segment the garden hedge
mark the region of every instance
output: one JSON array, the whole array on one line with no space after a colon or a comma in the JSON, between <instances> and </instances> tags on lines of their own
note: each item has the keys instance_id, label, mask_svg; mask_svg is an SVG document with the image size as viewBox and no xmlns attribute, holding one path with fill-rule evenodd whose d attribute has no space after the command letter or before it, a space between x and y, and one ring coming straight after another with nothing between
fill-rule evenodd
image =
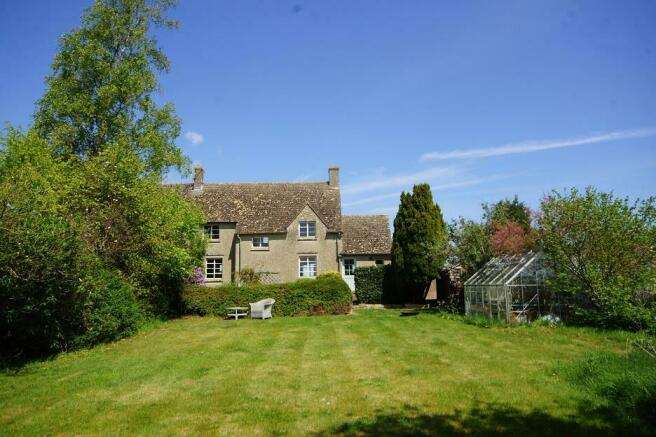
<instances>
[{"instance_id":1,"label":"garden hedge","mask_svg":"<svg viewBox=\"0 0 656 437\"><path fill-rule=\"evenodd\" d=\"M392 265L381 266L359 267L355 269L355 292L358 303L371 304L396 304L403 303L403 298L402 287L400 287L394 275Z\"/></svg>"},{"instance_id":2,"label":"garden hedge","mask_svg":"<svg viewBox=\"0 0 656 437\"><path fill-rule=\"evenodd\" d=\"M376 266L372 266L368 267L357 267L354 274L355 284L355 292L358 303L374 304L378 304L382 303L385 277L385 271L384 267Z\"/></svg>"},{"instance_id":3,"label":"garden hedge","mask_svg":"<svg viewBox=\"0 0 656 437\"><path fill-rule=\"evenodd\" d=\"M251 303L267 298L272 298L276 300L273 310L273 316L300 316L326 314L345 314L351 311L352 295L350 289L338 273L327 273L319 275L316 279L300 279L291 283L273 284L260 284L239 286L231 284L215 287L191 285L185 286L182 295L182 302L185 313L202 315L223 316L227 314L226 307L237 306L247 306Z\"/></svg>"}]
</instances>

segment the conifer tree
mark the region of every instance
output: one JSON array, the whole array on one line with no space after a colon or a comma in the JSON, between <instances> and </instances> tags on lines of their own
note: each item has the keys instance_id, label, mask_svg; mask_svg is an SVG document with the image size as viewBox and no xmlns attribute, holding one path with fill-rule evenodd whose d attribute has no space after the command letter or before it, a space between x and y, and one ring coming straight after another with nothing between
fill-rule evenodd
<instances>
[{"instance_id":1,"label":"conifer tree","mask_svg":"<svg viewBox=\"0 0 656 437\"><path fill-rule=\"evenodd\" d=\"M430 283L434 279L439 277L439 272L443 268L448 252L448 238L447 231L440 208L433 200L429 184L414 185L412 193L402 193L398 212L394 222L394 231L392 249L392 264L400 285L405 289L406 300L421 301L424 297Z\"/></svg>"}]
</instances>

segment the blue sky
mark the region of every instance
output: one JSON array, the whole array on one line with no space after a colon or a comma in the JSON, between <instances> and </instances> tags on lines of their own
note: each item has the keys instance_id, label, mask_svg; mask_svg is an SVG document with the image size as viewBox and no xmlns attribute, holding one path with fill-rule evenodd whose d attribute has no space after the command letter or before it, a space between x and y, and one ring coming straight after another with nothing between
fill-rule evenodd
<instances>
[{"instance_id":1,"label":"blue sky","mask_svg":"<svg viewBox=\"0 0 656 437\"><path fill-rule=\"evenodd\" d=\"M631 197L646 197L656 192L656 1L480 1L456 2L420 1L182 1L170 15L182 22L180 30L156 32L161 46L171 59L172 71L161 78L161 101L173 101L183 121L183 133L178 142L191 159L204 165L208 181L287 181L326 180L329 164L341 166L344 213L395 213L400 192L418 182L429 182L446 218L481 216L481 202L491 202L516 194L535 208L543 194L554 188L591 185ZM0 121L27 127L57 46L57 37L78 24L80 13L89 1L7 0L0 2ZM178 174L170 174L169 181L180 180Z\"/></svg>"}]
</instances>

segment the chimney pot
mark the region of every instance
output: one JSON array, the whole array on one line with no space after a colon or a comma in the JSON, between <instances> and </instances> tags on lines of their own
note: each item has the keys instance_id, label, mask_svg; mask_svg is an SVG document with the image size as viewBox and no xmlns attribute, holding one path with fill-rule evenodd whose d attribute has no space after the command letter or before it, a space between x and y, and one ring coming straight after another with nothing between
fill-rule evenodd
<instances>
[{"instance_id":1,"label":"chimney pot","mask_svg":"<svg viewBox=\"0 0 656 437\"><path fill-rule=\"evenodd\" d=\"M196 164L194 168L193 189L196 190L201 190L203 189L204 181L204 170L201 164Z\"/></svg>"},{"instance_id":2,"label":"chimney pot","mask_svg":"<svg viewBox=\"0 0 656 437\"><path fill-rule=\"evenodd\" d=\"M328 168L329 178L328 185L332 187L339 187L339 167L335 166L334 166Z\"/></svg>"}]
</instances>

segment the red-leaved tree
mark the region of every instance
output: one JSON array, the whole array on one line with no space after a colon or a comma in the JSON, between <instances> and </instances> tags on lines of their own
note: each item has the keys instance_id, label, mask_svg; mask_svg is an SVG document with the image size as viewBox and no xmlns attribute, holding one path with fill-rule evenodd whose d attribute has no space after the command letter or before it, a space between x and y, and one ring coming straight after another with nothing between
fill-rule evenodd
<instances>
[{"instance_id":1,"label":"red-leaved tree","mask_svg":"<svg viewBox=\"0 0 656 437\"><path fill-rule=\"evenodd\" d=\"M493 224L492 234L490 236L490 243L492 251L495 256L502 255L513 255L522 253L531 248L533 243L533 238L525 229L522 225L516 222L510 221L502 224L497 223Z\"/></svg>"}]
</instances>

